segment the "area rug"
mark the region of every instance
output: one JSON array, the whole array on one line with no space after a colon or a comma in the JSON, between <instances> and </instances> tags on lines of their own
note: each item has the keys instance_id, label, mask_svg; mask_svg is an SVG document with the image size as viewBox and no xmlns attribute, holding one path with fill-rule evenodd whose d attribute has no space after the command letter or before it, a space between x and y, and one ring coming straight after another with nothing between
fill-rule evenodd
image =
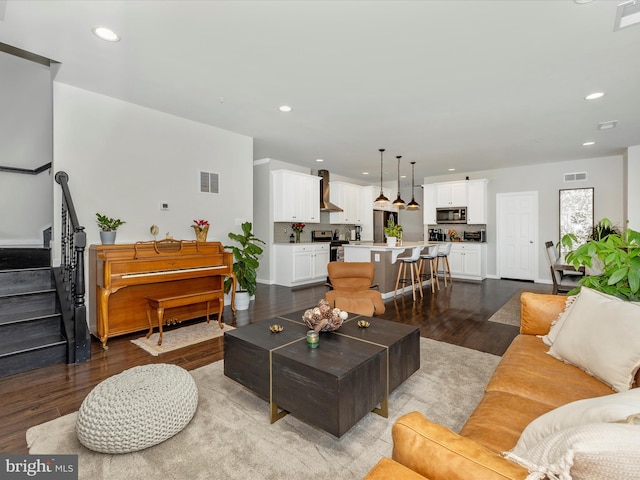
<instances>
[{"instance_id":1,"label":"area rug","mask_svg":"<svg viewBox=\"0 0 640 480\"><path fill-rule=\"evenodd\" d=\"M517 293L489 318L488 321L498 323L520 327L520 307L521 309L520 298L523 291Z\"/></svg>"},{"instance_id":2,"label":"area rug","mask_svg":"<svg viewBox=\"0 0 640 480\"><path fill-rule=\"evenodd\" d=\"M484 387L498 363L499 357L469 349L421 338L421 368L389 396L389 419L370 413L339 439L289 415L270 425L268 403L223 375L223 360L191 371L199 390L199 404L195 416L184 430L167 441L145 450L129 454L109 455L89 451L78 442L74 429L77 412L29 429L26 434L30 454L79 454L79 479L143 479L156 478L182 480L187 479L295 479L334 480L362 478L383 457L392 455L391 427L395 419L408 412L420 411L430 419L458 431L481 399Z\"/></svg>"},{"instance_id":3,"label":"area rug","mask_svg":"<svg viewBox=\"0 0 640 480\"><path fill-rule=\"evenodd\" d=\"M159 336L158 330L154 328L154 332L148 339L144 336L130 341L148 352L152 355L157 356L164 353L191 345L222 336L224 332L235 329L236 328L223 323L224 329L221 330L216 320L212 320L208 323L204 322L172 329L167 331L163 331L163 336L162 345L158 346L157 344Z\"/></svg>"}]
</instances>

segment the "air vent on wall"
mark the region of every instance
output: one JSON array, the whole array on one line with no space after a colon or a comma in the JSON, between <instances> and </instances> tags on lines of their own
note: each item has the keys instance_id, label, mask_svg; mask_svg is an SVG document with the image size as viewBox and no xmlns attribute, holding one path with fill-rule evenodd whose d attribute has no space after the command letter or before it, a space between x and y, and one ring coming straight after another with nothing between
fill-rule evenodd
<instances>
[{"instance_id":1,"label":"air vent on wall","mask_svg":"<svg viewBox=\"0 0 640 480\"><path fill-rule=\"evenodd\" d=\"M564 182L582 181L587 180L587 173L585 172L579 172L575 173L565 173L564 176Z\"/></svg>"},{"instance_id":2,"label":"air vent on wall","mask_svg":"<svg viewBox=\"0 0 640 480\"><path fill-rule=\"evenodd\" d=\"M205 193L219 193L219 175L216 173L206 172L200 171L200 192Z\"/></svg>"}]
</instances>

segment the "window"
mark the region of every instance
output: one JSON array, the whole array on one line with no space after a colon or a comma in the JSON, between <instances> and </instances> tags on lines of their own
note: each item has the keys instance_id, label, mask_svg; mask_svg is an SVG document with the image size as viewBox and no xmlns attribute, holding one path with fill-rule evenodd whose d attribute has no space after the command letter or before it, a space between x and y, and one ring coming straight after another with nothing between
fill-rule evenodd
<instances>
[{"instance_id":1,"label":"window","mask_svg":"<svg viewBox=\"0 0 640 480\"><path fill-rule=\"evenodd\" d=\"M594 212L593 208L594 196L594 188L580 188L578 189L561 189L559 192L559 217L560 239L565 235L571 233L575 235L578 240L578 244L586 243L592 231L594 223ZM561 257L568 252L561 250L560 251Z\"/></svg>"}]
</instances>

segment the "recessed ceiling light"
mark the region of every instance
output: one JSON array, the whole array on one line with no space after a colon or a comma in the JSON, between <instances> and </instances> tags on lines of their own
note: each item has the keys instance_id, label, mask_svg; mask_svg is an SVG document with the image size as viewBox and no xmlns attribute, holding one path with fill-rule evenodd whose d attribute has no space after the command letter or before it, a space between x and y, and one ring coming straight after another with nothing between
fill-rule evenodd
<instances>
[{"instance_id":1,"label":"recessed ceiling light","mask_svg":"<svg viewBox=\"0 0 640 480\"><path fill-rule=\"evenodd\" d=\"M401 175L400 178L406 178L406 175Z\"/></svg>"},{"instance_id":2,"label":"recessed ceiling light","mask_svg":"<svg viewBox=\"0 0 640 480\"><path fill-rule=\"evenodd\" d=\"M367 171L361 173L364 175L368 175L369 173L370 172L365 172Z\"/></svg>"},{"instance_id":3,"label":"recessed ceiling light","mask_svg":"<svg viewBox=\"0 0 640 480\"><path fill-rule=\"evenodd\" d=\"M582 144L584 146L591 146L595 144L595 142L593 141L589 141Z\"/></svg>"},{"instance_id":4,"label":"recessed ceiling light","mask_svg":"<svg viewBox=\"0 0 640 480\"><path fill-rule=\"evenodd\" d=\"M453 168L449 168L448 171L454 171L457 169Z\"/></svg>"},{"instance_id":5,"label":"recessed ceiling light","mask_svg":"<svg viewBox=\"0 0 640 480\"><path fill-rule=\"evenodd\" d=\"M603 92L594 92L584 97L586 101L587 100L593 100L601 98L606 94Z\"/></svg>"},{"instance_id":6,"label":"recessed ceiling light","mask_svg":"<svg viewBox=\"0 0 640 480\"><path fill-rule=\"evenodd\" d=\"M324 160L320 158L316 159L316 162L323 162Z\"/></svg>"},{"instance_id":7,"label":"recessed ceiling light","mask_svg":"<svg viewBox=\"0 0 640 480\"><path fill-rule=\"evenodd\" d=\"M117 42L121 39L115 32L108 28L104 27L95 27L91 30L97 37L103 40L111 42Z\"/></svg>"},{"instance_id":8,"label":"recessed ceiling light","mask_svg":"<svg viewBox=\"0 0 640 480\"><path fill-rule=\"evenodd\" d=\"M579 4L585 4L590 3L595 0L574 0L574 3Z\"/></svg>"},{"instance_id":9,"label":"recessed ceiling light","mask_svg":"<svg viewBox=\"0 0 640 480\"><path fill-rule=\"evenodd\" d=\"M283 105L279 107L279 110L282 112L290 112L292 111L292 107L285 105Z\"/></svg>"}]
</instances>

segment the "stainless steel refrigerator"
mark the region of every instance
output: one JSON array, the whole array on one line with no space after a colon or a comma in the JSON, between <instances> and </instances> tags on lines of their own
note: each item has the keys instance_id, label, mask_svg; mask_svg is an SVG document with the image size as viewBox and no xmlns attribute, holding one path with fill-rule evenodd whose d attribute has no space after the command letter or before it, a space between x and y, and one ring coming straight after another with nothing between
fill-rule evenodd
<instances>
[{"instance_id":1,"label":"stainless steel refrigerator","mask_svg":"<svg viewBox=\"0 0 640 480\"><path fill-rule=\"evenodd\" d=\"M386 237L384 233L384 229L386 226L389 219L392 218L395 224L399 223L398 222L398 212L393 212L378 210L373 210L374 243L386 243Z\"/></svg>"}]
</instances>

